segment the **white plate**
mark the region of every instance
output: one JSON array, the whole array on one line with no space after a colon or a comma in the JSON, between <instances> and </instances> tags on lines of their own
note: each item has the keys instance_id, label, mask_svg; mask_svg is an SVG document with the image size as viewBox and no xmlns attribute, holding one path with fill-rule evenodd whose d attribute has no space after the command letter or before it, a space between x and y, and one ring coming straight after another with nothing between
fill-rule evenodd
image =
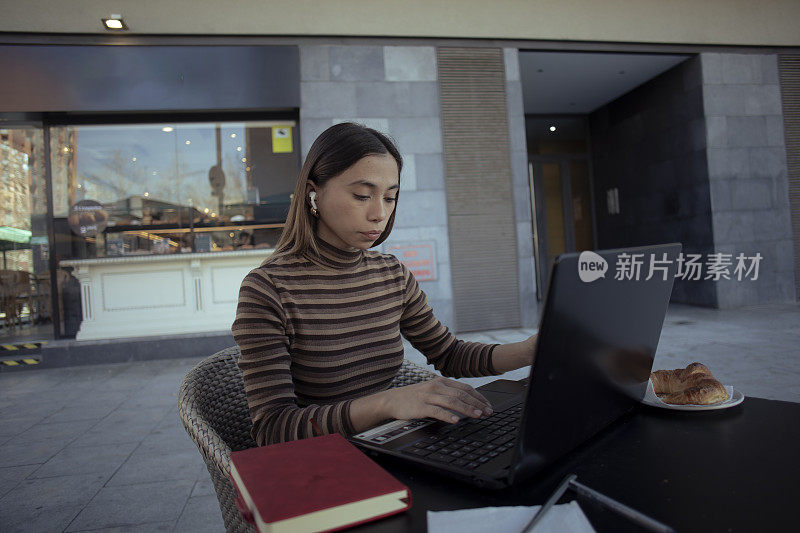
<instances>
[{"instance_id":1,"label":"white plate","mask_svg":"<svg viewBox=\"0 0 800 533\"><path fill-rule=\"evenodd\" d=\"M723 409L735 406L743 402L745 396L739 391L733 388L733 393L728 400L716 404L704 405L678 405L668 404L659 401L655 401L650 398L645 397L642 401L644 404L660 408L685 411L698 411Z\"/></svg>"}]
</instances>

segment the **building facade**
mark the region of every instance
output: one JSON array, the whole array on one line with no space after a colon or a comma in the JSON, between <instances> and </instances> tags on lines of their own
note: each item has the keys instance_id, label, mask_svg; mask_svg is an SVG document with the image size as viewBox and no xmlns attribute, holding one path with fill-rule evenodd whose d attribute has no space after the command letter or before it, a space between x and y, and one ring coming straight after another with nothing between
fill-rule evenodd
<instances>
[{"instance_id":1,"label":"building facade","mask_svg":"<svg viewBox=\"0 0 800 533\"><path fill-rule=\"evenodd\" d=\"M31 301L15 311L33 321L40 307L56 322L58 335L79 335L81 320L130 311L126 320L156 313L152 297L121 305L135 297L122 289L142 271L142 258L186 253L187 265L173 284L182 288L161 312L215 313L221 324L232 321L235 281L246 266L192 267L194 254L222 252L255 265L275 241L298 168L315 137L332 124L351 119L390 134L405 157L395 229L381 250L398 255L414 270L439 319L456 331L536 326L552 259L559 253L680 241L699 269L677 280L671 301L717 308L797 300L800 283L800 117L800 33L790 21L800 10L792 1L756 11L743 2L672 3L669 11L659 2L578 3L572 6L503 2L490 6L470 1L454 4L337 2L320 6L302 1L277 12L258 2L241 2L235 18L220 17L211 6L190 10L183 27L173 19L183 2L145 3L124 16L129 33L108 35L99 26L101 2L85 2L75 11L32 17L30 5L14 7L0 26L0 67L9 75L0 95L0 143L20 169L3 171L3 185L18 198L22 171L29 199L13 215L28 220L29 240L8 253L20 263L5 270L27 270L51 296L49 304ZM94 201L106 219L102 230L76 219ZM122 266L134 264L114 284L109 282ZM153 294L170 292L166 281Z\"/></svg>"}]
</instances>

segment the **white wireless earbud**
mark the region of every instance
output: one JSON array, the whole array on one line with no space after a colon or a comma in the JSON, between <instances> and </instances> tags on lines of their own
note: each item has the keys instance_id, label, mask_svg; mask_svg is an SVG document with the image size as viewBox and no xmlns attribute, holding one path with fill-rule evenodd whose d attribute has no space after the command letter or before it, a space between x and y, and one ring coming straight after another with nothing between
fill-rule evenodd
<instances>
[{"instance_id":1,"label":"white wireless earbud","mask_svg":"<svg viewBox=\"0 0 800 533\"><path fill-rule=\"evenodd\" d=\"M311 191L309 195L311 205L314 210L318 209L316 203L315 199L316 197L316 193L315 191Z\"/></svg>"}]
</instances>

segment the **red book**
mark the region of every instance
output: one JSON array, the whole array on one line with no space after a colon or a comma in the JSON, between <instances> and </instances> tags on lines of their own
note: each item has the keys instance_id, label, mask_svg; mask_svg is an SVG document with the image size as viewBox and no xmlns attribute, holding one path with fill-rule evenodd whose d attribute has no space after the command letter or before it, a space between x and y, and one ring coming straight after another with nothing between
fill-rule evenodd
<instances>
[{"instance_id":1,"label":"red book","mask_svg":"<svg viewBox=\"0 0 800 533\"><path fill-rule=\"evenodd\" d=\"M339 434L327 435L250 449L231 453L231 480L238 492L237 505L244 518L255 525L259 532L336 531L401 512L411 507L411 493L404 485L360 451Z\"/></svg>"}]
</instances>

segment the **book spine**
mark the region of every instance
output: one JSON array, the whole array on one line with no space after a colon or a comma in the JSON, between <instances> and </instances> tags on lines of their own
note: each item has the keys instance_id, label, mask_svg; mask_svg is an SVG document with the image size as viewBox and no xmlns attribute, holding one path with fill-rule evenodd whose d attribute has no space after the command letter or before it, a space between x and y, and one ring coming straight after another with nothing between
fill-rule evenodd
<instances>
[{"instance_id":1,"label":"book spine","mask_svg":"<svg viewBox=\"0 0 800 533\"><path fill-rule=\"evenodd\" d=\"M241 493L232 476L229 475L230 481L236 492L236 496L235 500L236 506L240 513L243 519L248 523L254 526L256 525L255 519L252 510L248 508L248 507L241 495Z\"/></svg>"}]
</instances>

